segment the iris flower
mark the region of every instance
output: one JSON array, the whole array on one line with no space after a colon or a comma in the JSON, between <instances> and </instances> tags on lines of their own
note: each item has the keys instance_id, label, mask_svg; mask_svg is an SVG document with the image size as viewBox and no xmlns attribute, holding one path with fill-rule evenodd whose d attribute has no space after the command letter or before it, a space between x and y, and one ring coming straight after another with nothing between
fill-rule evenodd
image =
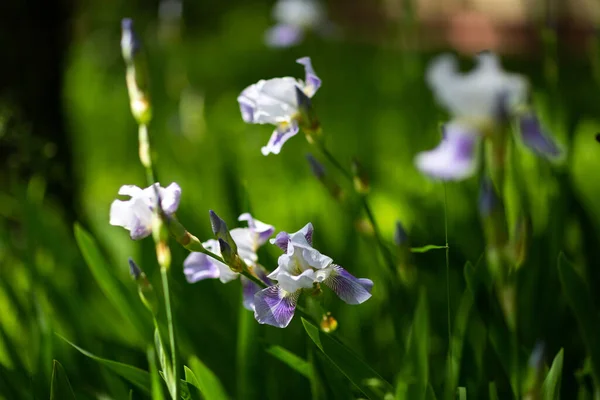
<instances>
[{"instance_id":1,"label":"iris flower","mask_svg":"<svg viewBox=\"0 0 600 400\"><path fill-rule=\"evenodd\" d=\"M309 98L313 97L321 85L321 81L314 71L309 57L303 57L296 61L305 67L305 81L290 77L275 78L267 80L262 80L246 88L237 99L239 103L243 120L248 123L255 124L271 124L277 126L267 145L261 148L263 155L274 154L279 154L284 143L298 133L300 114L297 91L300 91Z\"/></svg>"},{"instance_id":2,"label":"iris flower","mask_svg":"<svg viewBox=\"0 0 600 400\"><path fill-rule=\"evenodd\" d=\"M271 242L281 248L285 253L278 258L278 267L268 275L269 279L276 280L277 284L266 288L256 293L255 298L255 318L259 323L284 328L288 325L294 314L298 299L304 289L311 289L316 285L323 283L334 291L340 299L349 304L361 304L370 298L373 284L372 280L356 278L339 265L334 264L332 259L312 247L313 226L309 223L299 231L290 235L285 232L280 232Z\"/></svg>"},{"instance_id":3,"label":"iris flower","mask_svg":"<svg viewBox=\"0 0 600 400\"><path fill-rule=\"evenodd\" d=\"M110 224L116 226L121 226L128 230L132 239L137 240L147 237L152 233L152 216L155 205L159 202L163 213L168 216L170 216L175 213L179 205L181 193L181 187L176 183L172 183L164 189L157 182L153 186L143 189L133 185L125 185L120 188L118 194L131 197L128 201L114 200L110 209ZM158 193L159 199L156 198Z\"/></svg>"},{"instance_id":4,"label":"iris flower","mask_svg":"<svg viewBox=\"0 0 600 400\"><path fill-rule=\"evenodd\" d=\"M446 108L454 118L444 126L442 141L435 149L420 153L415 160L417 168L428 176L444 180L460 180L472 176L477 168L480 143L486 135L502 134L489 128L499 123L514 118L518 119L520 137L523 144L542 157L556 158L561 155L560 148L543 132L539 119L526 107L529 90L529 82L521 75L507 72L502 69L498 57L492 53L487 52L477 55L475 68L467 73L459 73L455 57L448 55L443 55L434 60L427 73L427 82L432 89L439 104Z\"/></svg>"},{"instance_id":5,"label":"iris flower","mask_svg":"<svg viewBox=\"0 0 600 400\"><path fill-rule=\"evenodd\" d=\"M257 278L268 284L272 283L266 276L266 271L258 262L257 249L263 245L274 232L274 227L255 219L247 212L239 216L238 221L247 221L248 228L235 228L229 231L238 249L238 253ZM203 253L193 252L184 260L184 273L188 283L194 283L208 278L218 279L224 284L237 278L239 274L233 271L225 264ZM260 287L242 275L243 299L244 308L254 311L254 296ZM221 257L220 247L218 240L211 239L203 243L204 248Z\"/></svg>"}]
</instances>

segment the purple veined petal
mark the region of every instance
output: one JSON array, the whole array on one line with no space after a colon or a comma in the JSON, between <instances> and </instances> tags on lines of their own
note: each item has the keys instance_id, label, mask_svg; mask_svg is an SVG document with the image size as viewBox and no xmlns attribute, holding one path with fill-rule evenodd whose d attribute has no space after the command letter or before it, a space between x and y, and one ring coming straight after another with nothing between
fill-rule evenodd
<instances>
[{"instance_id":1,"label":"purple veined petal","mask_svg":"<svg viewBox=\"0 0 600 400\"><path fill-rule=\"evenodd\" d=\"M313 235L314 229L313 224L309 222L298 232L301 232L304 236L308 244L312 246L313 242Z\"/></svg>"},{"instance_id":2,"label":"purple veined petal","mask_svg":"<svg viewBox=\"0 0 600 400\"><path fill-rule=\"evenodd\" d=\"M323 283L332 289L338 296L342 300L348 304L361 304L370 298L373 285L372 281L368 279L354 277L343 268L337 265L333 265L333 270L327 279L325 279Z\"/></svg>"},{"instance_id":3,"label":"purple veined petal","mask_svg":"<svg viewBox=\"0 0 600 400\"><path fill-rule=\"evenodd\" d=\"M265 42L267 46L274 48L287 48L298 44L304 39L304 32L302 28L296 26L285 24L278 24L268 29L265 33Z\"/></svg>"},{"instance_id":4,"label":"purple veined petal","mask_svg":"<svg viewBox=\"0 0 600 400\"><path fill-rule=\"evenodd\" d=\"M312 97L317 92L320 87L322 83L321 79L317 76L312 66L312 63L310 57L303 57L295 61L305 67L305 87L304 91L308 97Z\"/></svg>"},{"instance_id":5,"label":"purple veined petal","mask_svg":"<svg viewBox=\"0 0 600 400\"><path fill-rule=\"evenodd\" d=\"M243 213L238 217L238 221L247 221L250 229L258 236L257 241L259 246L263 245L274 232L275 230L274 226L267 224L252 217L251 213Z\"/></svg>"},{"instance_id":6,"label":"purple veined petal","mask_svg":"<svg viewBox=\"0 0 600 400\"><path fill-rule=\"evenodd\" d=\"M270 244L274 244L277 246L283 251L287 253L289 243L290 239L290 235L286 232L281 231L277 234L275 238L270 240Z\"/></svg>"},{"instance_id":7,"label":"purple veined petal","mask_svg":"<svg viewBox=\"0 0 600 400\"><path fill-rule=\"evenodd\" d=\"M556 158L560 157L562 152L557 144L543 132L539 119L531 112L520 117L519 120L520 132L523 143L530 149L538 155L549 158Z\"/></svg>"},{"instance_id":8,"label":"purple veined petal","mask_svg":"<svg viewBox=\"0 0 600 400\"><path fill-rule=\"evenodd\" d=\"M444 137L438 146L432 150L418 154L415 159L416 167L423 173L431 177L443 180L459 180L467 178L473 175L476 171L477 163L478 148L480 137L478 133L457 123L450 123L444 127Z\"/></svg>"},{"instance_id":9,"label":"purple veined petal","mask_svg":"<svg viewBox=\"0 0 600 400\"><path fill-rule=\"evenodd\" d=\"M188 255L184 261L184 274L188 283L194 283L206 279L214 279L220 277L220 270L216 264L217 261L212 259L204 253L197 252L193 252Z\"/></svg>"},{"instance_id":10,"label":"purple veined petal","mask_svg":"<svg viewBox=\"0 0 600 400\"><path fill-rule=\"evenodd\" d=\"M251 311L255 311L254 297L256 293L263 289L258 285L253 282L249 279L243 276L241 276L242 287L243 291L243 306L247 309ZM256 265L254 268L254 272L259 279L269 286L273 285L272 281L268 277L265 269L260 265Z\"/></svg>"},{"instance_id":11,"label":"purple veined petal","mask_svg":"<svg viewBox=\"0 0 600 400\"><path fill-rule=\"evenodd\" d=\"M299 130L298 124L294 121L288 124L279 125L274 131L267 145L261 148L262 154L266 156L270 154L279 154L283 145L284 145L286 141L297 134Z\"/></svg>"},{"instance_id":12,"label":"purple veined petal","mask_svg":"<svg viewBox=\"0 0 600 400\"><path fill-rule=\"evenodd\" d=\"M181 194L181 187L176 183L174 182L165 188L160 188L159 191L161 198L161 206L164 213L168 215L172 215L176 212L179 205Z\"/></svg>"},{"instance_id":13,"label":"purple veined petal","mask_svg":"<svg viewBox=\"0 0 600 400\"><path fill-rule=\"evenodd\" d=\"M147 237L151 235L152 231L151 226L145 225L141 220L136 217L130 230L130 235L131 239L135 240L139 240Z\"/></svg>"},{"instance_id":14,"label":"purple veined petal","mask_svg":"<svg viewBox=\"0 0 600 400\"><path fill-rule=\"evenodd\" d=\"M286 292L277 286L271 286L256 293L254 297L255 312L254 310L255 319L261 324L267 324L275 327L284 328L288 326L294 315L295 310L300 291L293 293Z\"/></svg>"}]
</instances>

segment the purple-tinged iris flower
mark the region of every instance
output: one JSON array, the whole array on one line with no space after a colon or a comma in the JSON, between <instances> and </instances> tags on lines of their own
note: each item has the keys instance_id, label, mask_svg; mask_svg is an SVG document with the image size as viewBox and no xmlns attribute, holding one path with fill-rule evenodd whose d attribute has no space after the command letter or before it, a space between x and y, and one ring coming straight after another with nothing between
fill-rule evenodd
<instances>
[{"instance_id":1,"label":"purple-tinged iris flower","mask_svg":"<svg viewBox=\"0 0 600 400\"><path fill-rule=\"evenodd\" d=\"M285 253L278 258L278 267L267 277L277 281L276 285L260 290L255 296L255 319L262 324L266 324L285 329L293 317L298 299L303 289L312 289L317 283L322 283L329 287L345 302L349 304L361 304L370 298L373 282L368 279L360 279L355 277L338 265L334 264L332 259L312 247L313 226L309 223L299 231L290 235L285 232L281 232L270 242L281 248Z\"/></svg>"},{"instance_id":2,"label":"purple-tinged iris flower","mask_svg":"<svg viewBox=\"0 0 600 400\"><path fill-rule=\"evenodd\" d=\"M273 14L276 24L265 33L265 41L268 46L278 48L290 47L299 44L304 38L306 31L313 31L317 32L324 31L326 34L326 29L329 24L324 7L318 0L279 0L275 5L273 9Z\"/></svg>"},{"instance_id":3,"label":"purple-tinged iris flower","mask_svg":"<svg viewBox=\"0 0 600 400\"><path fill-rule=\"evenodd\" d=\"M453 118L445 126L441 143L433 150L421 153L415 159L417 168L426 175L443 180L461 180L472 176L477 168L480 143L487 134L500 134L489 129L496 124L514 118L519 120L521 139L524 145L540 155L549 158L558 158L561 153L560 149L551 139L544 135L537 117L530 112L525 112L528 98L529 84L524 76L503 71L497 56L489 51L477 55L475 68L467 73L460 73L455 57L448 55L443 55L434 60L427 72L427 82L432 89L438 102L449 111Z\"/></svg>"},{"instance_id":4,"label":"purple-tinged iris flower","mask_svg":"<svg viewBox=\"0 0 600 400\"><path fill-rule=\"evenodd\" d=\"M133 185L125 185L120 188L118 194L132 197L128 201L114 200L110 209L110 224L116 226L121 226L128 230L132 239L137 240L147 237L152 233L152 215L154 207L157 202L156 195L158 194L162 211L165 215L170 216L175 213L179 205L181 194L181 187L176 183L172 183L164 189L157 182L153 186L143 189Z\"/></svg>"},{"instance_id":5,"label":"purple-tinged iris flower","mask_svg":"<svg viewBox=\"0 0 600 400\"><path fill-rule=\"evenodd\" d=\"M272 284L266 276L266 271L258 262L257 251L259 247L263 245L274 232L274 227L255 219L247 212L239 216L238 221L247 221L248 228L235 228L229 231L238 249L239 255L258 278L267 284ZM203 253L192 251L184 261L184 275L189 283L193 283L210 278L214 279L218 278L223 284L238 278L239 274L233 271L225 264ZM254 294L259 291L260 287L242 275L243 299L244 308L254 311ZM203 243L204 248L221 257L221 249L217 240L211 239Z\"/></svg>"},{"instance_id":6,"label":"purple-tinged iris flower","mask_svg":"<svg viewBox=\"0 0 600 400\"><path fill-rule=\"evenodd\" d=\"M297 96L297 90L303 92L308 98L312 98L321 85L321 80L315 73L309 57L303 57L296 61L305 67L305 81L290 77L275 78L267 80L262 80L246 88L240 95L238 99L243 120L248 123L255 124L271 124L277 126L267 145L261 149L263 155L274 154L279 154L284 143L290 138L297 134L299 130L298 120L300 113Z\"/></svg>"}]
</instances>

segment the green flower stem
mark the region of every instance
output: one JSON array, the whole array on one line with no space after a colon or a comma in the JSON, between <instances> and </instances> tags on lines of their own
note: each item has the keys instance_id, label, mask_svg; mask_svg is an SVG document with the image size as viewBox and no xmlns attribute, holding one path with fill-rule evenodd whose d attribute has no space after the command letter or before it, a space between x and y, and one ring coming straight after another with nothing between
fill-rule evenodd
<instances>
[{"instance_id":1,"label":"green flower stem","mask_svg":"<svg viewBox=\"0 0 600 400\"><path fill-rule=\"evenodd\" d=\"M160 266L163 291L168 328L171 357L171 382L169 382L169 391L173 400L179 400L179 389L178 366L177 345L174 320L172 311L168 272L170 267L170 250L167 242L160 233L164 227L167 218L161 211L160 207L154 207L154 212L159 218L155 220L159 223L152 228L159 231L153 234L156 246L157 256ZM148 131L148 126L140 123L138 132L139 148L139 157L141 163L145 169L147 182L150 187L156 183L156 177L153 166L151 152L151 148ZM157 202L160 201L157 192Z\"/></svg>"},{"instance_id":2,"label":"green flower stem","mask_svg":"<svg viewBox=\"0 0 600 400\"><path fill-rule=\"evenodd\" d=\"M375 237L381 252L390 270L395 273L396 267L394 260L391 253L387 247L386 247L373 213L367 199L366 194L360 194L361 203L370 222L373 228ZM352 185L354 182L353 175L346 169L342 165L324 145L321 141L315 143L324 156L332 164L340 171L345 178L349 180Z\"/></svg>"}]
</instances>

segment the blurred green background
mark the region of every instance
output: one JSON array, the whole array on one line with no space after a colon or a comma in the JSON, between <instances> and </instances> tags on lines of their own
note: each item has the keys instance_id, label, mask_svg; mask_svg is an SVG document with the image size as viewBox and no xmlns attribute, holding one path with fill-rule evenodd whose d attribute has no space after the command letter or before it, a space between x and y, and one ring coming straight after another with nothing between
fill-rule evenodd
<instances>
[{"instance_id":1,"label":"blurred green background","mask_svg":"<svg viewBox=\"0 0 600 400\"><path fill-rule=\"evenodd\" d=\"M66 2L40 6L47 16L34 16L25 6L11 5L15 17L23 18L25 28L6 17L1 43L7 54L0 103L0 325L0 397L8 399L49 397L53 358L63 364L77 398L128 398L130 385L62 341L55 332L99 356L147 369L146 346L152 339L151 320L138 301L136 285L128 275L127 257L133 257L160 287L152 239L133 243L125 230L108 225L109 206L122 184L146 185L137 154L137 127L130 113L120 43L120 18L133 17L149 60L154 118L150 128L159 180L163 186L175 181L184 189L177 218L202 241L212 237L207 211L212 208L234 228L237 216L250 208L255 217L285 231L295 231L311 220L315 228L315 246L357 276L374 280L373 298L361 306L347 306L328 293L324 303L340 324L336 335L392 384L413 379L415 369L408 340L427 342L428 381L440 399L444 391L448 345L448 284L452 325L466 317L459 382L471 398L488 398L488 382L495 381L500 398L511 398L511 368L500 343L508 333L490 293L475 293L475 305L466 312L460 307L468 290L463 271L467 260L476 266L484 253L484 241L477 211L478 180L444 185L421 176L412 164L415 153L434 147L439 139L438 125L448 117L436 105L423 79L428 61L451 44L427 39L427 23L408 12L390 18L385 2L328 2L328 12L341 31L340 37L328 40L312 34L298 47L271 50L263 42L264 31L271 25L271 1L184 2L182 19L160 19L158 2ZM533 83L533 102L546 127L567 151L565 163L554 166L520 149L516 152L524 171L533 229L526 263L518 272L518 334L523 382L528 372L527 360L537 342L543 342L547 366L563 347L562 397L587 396L594 392L588 361L593 355L581 334L558 277L557 262L561 250L572 261L590 293L590 321L598 318L600 271L599 235L600 221L600 144L593 139L600 130L599 58L593 30L580 34L587 44L574 49L560 30L579 26L577 21L547 30L537 20L525 20L535 50L506 56L505 69L525 73ZM218 376L232 399L316 398L314 384L263 350L276 343L305 359L316 355L298 317L284 330L258 325L241 306L241 289L237 281L224 285L215 280L186 284L181 267L187 251L173 244L173 299L183 360L196 355ZM347 190L348 200L342 207L311 173L304 155L313 151L301 134L287 142L280 155L264 157L259 151L271 135L271 127L243 124L236 99L242 89L262 78L304 75L295 59L309 55L324 84L313 102L324 129L327 146L346 166L356 156L368 172L373 190L369 198L383 235L391 246L396 221L401 221L410 233L412 246L445 245L445 212L447 207L450 276L447 283L445 250L413 255L418 281L404 288L401 302L392 301L385 282L390 279L372 235L360 232L365 219L351 189L327 162L327 173ZM139 332L99 286L82 257L72 234L75 220L93 234L132 307L148 325L148 332ZM427 294L429 336L409 339L419 291ZM348 387L339 371L326 368L325 398L350 398L331 387ZM280 250L267 245L259 254L264 265L273 269Z\"/></svg>"}]
</instances>

